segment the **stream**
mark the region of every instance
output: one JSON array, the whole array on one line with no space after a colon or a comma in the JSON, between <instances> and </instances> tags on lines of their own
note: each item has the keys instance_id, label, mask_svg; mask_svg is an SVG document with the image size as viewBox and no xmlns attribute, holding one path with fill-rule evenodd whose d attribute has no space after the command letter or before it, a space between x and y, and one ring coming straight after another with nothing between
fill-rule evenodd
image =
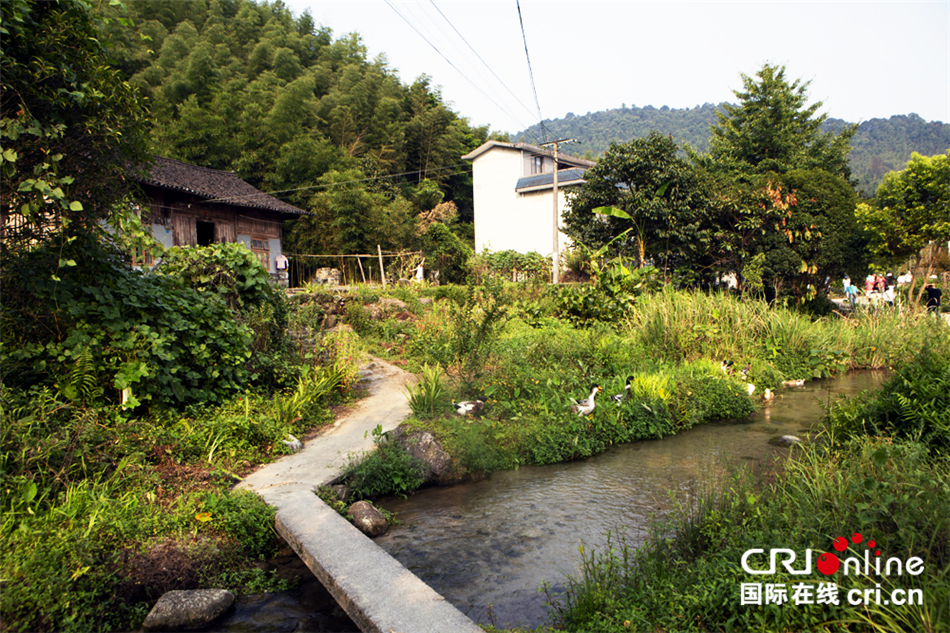
<instances>
[{"instance_id":1,"label":"stream","mask_svg":"<svg viewBox=\"0 0 950 633\"><path fill-rule=\"evenodd\" d=\"M539 588L547 581L554 596L562 589L565 576L576 573L580 547L598 550L605 545L607 533L625 532L629 545L641 544L652 515L670 510L672 491L682 500L737 460L764 467L790 449L768 442L783 435L803 436L833 402L879 386L886 374L867 371L806 383L804 387L779 390L773 403L746 419L705 424L673 437L616 446L601 455L577 462L499 472L482 481L453 487L424 489L405 499L387 496L376 503L396 514L399 523L374 541L473 620L503 628L519 626L533 628L548 622L547 597ZM338 615L331 604L325 616L317 617L311 608L320 601L307 593L322 590L315 578L307 589L265 598L241 598L234 613L217 629L228 633L266 631L356 631L356 627Z\"/></svg>"}]
</instances>

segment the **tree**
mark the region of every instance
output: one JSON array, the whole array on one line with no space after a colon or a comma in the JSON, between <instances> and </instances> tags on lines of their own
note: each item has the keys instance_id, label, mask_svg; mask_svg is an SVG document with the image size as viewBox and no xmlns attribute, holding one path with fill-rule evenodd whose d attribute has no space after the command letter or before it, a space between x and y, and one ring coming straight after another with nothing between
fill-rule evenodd
<instances>
[{"instance_id":1,"label":"tree","mask_svg":"<svg viewBox=\"0 0 950 633\"><path fill-rule=\"evenodd\" d=\"M695 230L708 198L701 181L689 163L677 156L678 148L671 138L653 132L647 137L620 144L612 144L601 160L585 173L585 184L574 193L569 194L570 208L564 213L565 232L573 239L590 248L596 249L610 242L625 230L632 229L633 239L618 240L613 248L615 253L632 257L641 265L651 259L666 265L690 260L701 251ZM594 213L599 207L614 207L623 213L607 217Z\"/></svg>"},{"instance_id":2,"label":"tree","mask_svg":"<svg viewBox=\"0 0 950 633\"><path fill-rule=\"evenodd\" d=\"M105 62L105 52L99 40L90 5L83 0L52 0L45 2L11 0L0 3L3 44L0 54L0 137L3 141L2 164L2 213L5 219L14 212L24 220L15 228L6 225L3 244L28 243L68 231L97 230L100 221L108 219L130 192L133 175L147 166L146 110L137 90Z\"/></svg>"},{"instance_id":3,"label":"tree","mask_svg":"<svg viewBox=\"0 0 950 633\"><path fill-rule=\"evenodd\" d=\"M758 80L743 74L744 91L733 91L740 102L738 106L723 104L724 112L717 112L718 123L711 129L710 156L718 167L745 174L784 173L792 169L821 169L848 179L851 175L848 158L851 149L850 140L857 129L854 125L845 127L840 134L825 133L820 130L828 115L815 115L822 105L820 101L808 106L807 89L810 82L787 82L784 65L777 67L766 64L756 75Z\"/></svg>"},{"instance_id":4,"label":"tree","mask_svg":"<svg viewBox=\"0 0 950 633\"><path fill-rule=\"evenodd\" d=\"M950 149L946 154L927 157L914 153L903 171L887 173L877 191L876 204L858 204L857 216L871 235L870 249L879 259L882 264L894 265L908 258L913 258L915 271L922 268L925 248L933 242L942 244L950 241ZM931 274L936 264L936 248L928 251L926 279Z\"/></svg>"}]
</instances>

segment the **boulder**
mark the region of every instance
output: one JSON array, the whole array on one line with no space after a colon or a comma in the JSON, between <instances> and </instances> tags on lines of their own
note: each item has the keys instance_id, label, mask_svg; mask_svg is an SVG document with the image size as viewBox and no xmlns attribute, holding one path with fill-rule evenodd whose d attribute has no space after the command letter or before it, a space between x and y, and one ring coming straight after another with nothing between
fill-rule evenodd
<instances>
[{"instance_id":1,"label":"boulder","mask_svg":"<svg viewBox=\"0 0 950 633\"><path fill-rule=\"evenodd\" d=\"M359 501L350 506L348 513L352 518L355 526L368 536L373 537L384 534L388 528L388 523L384 516L372 504L367 501Z\"/></svg>"},{"instance_id":2,"label":"boulder","mask_svg":"<svg viewBox=\"0 0 950 633\"><path fill-rule=\"evenodd\" d=\"M207 626L230 609L235 599L231 592L221 589L207 589L205 590L174 590L163 594L147 616L142 626L144 631L180 631L197 630Z\"/></svg>"},{"instance_id":3,"label":"boulder","mask_svg":"<svg viewBox=\"0 0 950 633\"><path fill-rule=\"evenodd\" d=\"M425 483L436 482L442 482L452 469L453 463L451 456L444 450L436 438L429 432L416 429L409 429L401 426L391 433L390 438L396 442L414 457L423 463L426 468Z\"/></svg>"}]
</instances>

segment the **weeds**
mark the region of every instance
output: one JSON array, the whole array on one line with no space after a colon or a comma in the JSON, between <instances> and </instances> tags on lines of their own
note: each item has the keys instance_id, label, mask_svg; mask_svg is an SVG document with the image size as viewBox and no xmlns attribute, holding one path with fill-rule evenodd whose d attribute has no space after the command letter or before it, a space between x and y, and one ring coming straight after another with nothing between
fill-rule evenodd
<instances>
[{"instance_id":1,"label":"weeds","mask_svg":"<svg viewBox=\"0 0 950 633\"><path fill-rule=\"evenodd\" d=\"M409 405L414 415L423 419L432 417L447 410L447 392L442 382L444 371L440 365L431 366L426 363L423 368L423 376L416 386L407 386Z\"/></svg>"}]
</instances>

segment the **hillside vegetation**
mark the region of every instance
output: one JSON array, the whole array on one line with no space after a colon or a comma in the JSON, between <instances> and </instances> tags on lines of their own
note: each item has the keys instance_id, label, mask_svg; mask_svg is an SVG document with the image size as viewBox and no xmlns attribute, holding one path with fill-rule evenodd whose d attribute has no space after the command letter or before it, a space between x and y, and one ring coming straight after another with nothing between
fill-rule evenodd
<instances>
[{"instance_id":1,"label":"hillside vegetation","mask_svg":"<svg viewBox=\"0 0 950 633\"><path fill-rule=\"evenodd\" d=\"M570 112L562 119L546 120L515 135L514 139L532 141L543 138L542 125L548 136L555 138L574 138L579 142L571 147L571 153L595 159L601 156L613 142L623 142L648 136L652 131L671 136L678 145L688 145L701 153L709 149L710 127L717 122L716 112L723 110L723 105L707 103L699 107L680 109L630 106L578 116ZM929 122L914 113L861 122L852 140L853 149L850 155L850 164L854 177L859 181L858 190L868 196L873 196L885 173L903 169L914 151L926 156L945 153L950 146L950 123ZM825 132L839 132L850 124L842 120L829 118L822 127Z\"/></svg>"}]
</instances>

